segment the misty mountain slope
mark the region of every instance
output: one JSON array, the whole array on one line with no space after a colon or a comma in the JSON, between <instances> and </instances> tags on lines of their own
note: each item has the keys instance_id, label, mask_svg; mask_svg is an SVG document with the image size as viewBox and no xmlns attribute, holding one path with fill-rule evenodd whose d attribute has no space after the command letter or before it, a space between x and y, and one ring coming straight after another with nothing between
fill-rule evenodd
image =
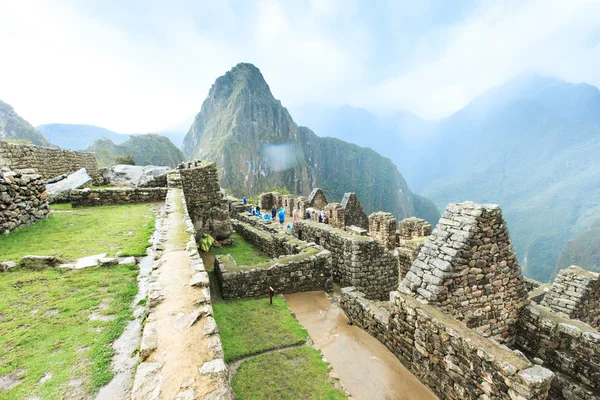
<instances>
[{"instance_id":1,"label":"misty mountain slope","mask_svg":"<svg viewBox=\"0 0 600 400\"><path fill-rule=\"evenodd\" d=\"M109 139L105 138L94 141L86 150L95 153L100 167L108 167L117 164L115 160L117 156L122 156L131 155L135 161L136 165L150 165L175 167L183 161L183 155L179 149L167 138L156 134L147 134L141 135L133 136L122 144L116 144Z\"/></svg>"},{"instance_id":2,"label":"misty mountain slope","mask_svg":"<svg viewBox=\"0 0 600 400\"><path fill-rule=\"evenodd\" d=\"M50 142L44 136L25 120L18 115L10 105L0 100L0 139L23 140L39 146L50 147L56 147Z\"/></svg>"},{"instance_id":3,"label":"misty mountain slope","mask_svg":"<svg viewBox=\"0 0 600 400\"><path fill-rule=\"evenodd\" d=\"M439 218L439 212L430 201L414 195L392 162L373 151L332 138L321 138L305 127L298 127L288 112L272 95L269 87L259 70L254 65L241 63L216 80L184 141L183 150L186 159L199 158L217 162L220 169L221 184L239 196L253 196L272 186L286 186L294 193L308 195L313 187L320 187L324 189L330 201L340 201L345 192L355 191L367 212L382 210L391 212L398 218L417 215L434 222Z\"/></svg>"},{"instance_id":4,"label":"misty mountain slope","mask_svg":"<svg viewBox=\"0 0 600 400\"><path fill-rule=\"evenodd\" d=\"M557 275L559 271L572 265L576 265L591 271L600 272L600 247L598 244L600 241L600 218L598 218L590 228L567 243L560 256L552 277Z\"/></svg>"},{"instance_id":5,"label":"misty mountain slope","mask_svg":"<svg viewBox=\"0 0 600 400\"><path fill-rule=\"evenodd\" d=\"M105 138L110 140L116 144L120 144L129 139L133 135L121 134L117 133L104 128L91 125L77 124L69 124L53 123L38 126L37 129L43 133L47 139L56 144L62 148L74 150L82 150L87 148L95 141L99 139Z\"/></svg>"},{"instance_id":6,"label":"misty mountain slope","mask_svg":"<svg viewBox=\"0 0 600 400\"><path fill-rule=\"evenodd\" d=\"M419 177L423 193L441 207L449 202L469 200L485 203L497 203L502 206L514 244L525 274L535 279L546 281L550 279L562 250L569 240L589 227L593 218L600 210L600 127L597 122L600 114L600 94L597 89L586 85L561 85L559 81L543 78L533 78L525 80L518 80L478 98L464 109L440 123L438 142L433 144L425 159L429 166Z\"/></svg>"}]
</instances>

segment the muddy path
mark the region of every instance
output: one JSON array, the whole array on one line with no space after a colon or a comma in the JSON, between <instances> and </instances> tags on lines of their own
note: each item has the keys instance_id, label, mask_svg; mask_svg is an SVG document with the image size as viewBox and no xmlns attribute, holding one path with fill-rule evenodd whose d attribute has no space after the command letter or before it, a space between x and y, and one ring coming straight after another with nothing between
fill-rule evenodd
<instances>
[{"instance_id":1,"label":"muddy path","mask_svg":"<svg viewBox=\"0 0 600 400\"><path fill-rule=\"evenodd\" d=\"M414 376L383 344L358 327L350 325L342 309L324 291L298 293L284 296L288 305L299 321L307 330L315 345L329 361L344 386L355 400L419 400L438 399L435 395Z\"/></svg>"}]
</instances>

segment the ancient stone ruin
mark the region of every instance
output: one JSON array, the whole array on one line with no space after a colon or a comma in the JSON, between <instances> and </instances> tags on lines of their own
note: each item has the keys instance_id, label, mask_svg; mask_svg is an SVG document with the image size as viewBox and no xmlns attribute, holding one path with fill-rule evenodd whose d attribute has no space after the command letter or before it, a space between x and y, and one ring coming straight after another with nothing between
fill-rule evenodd
<instances>
[{"instance_id":1,"label":"ancient stone ruin","mask_svg":"<svg viewBox=\"0 0 600 400\"><path fill-rule=\"evenodd\" d=\"M369 222L367 216L364 211L355 193L350 192L345 194L340 204L344 211L344 226L355 226L364 229L369 229Z\"/></svg>"},{"instance_id":2,"label":"ancient stone ruin","mask_svg":"<svg viewBox=\"0 0 600 400\"><path fill-rule=\"evenodd\" d=\"M8 168L4 167L0 169L0 234L5 234L20 227L28 225L44 218L49 214L50 210L47 200L46 187L45 182L40 175L35 173L35 171L30 169L12 171Z\"/></svg>"}]
</instances>

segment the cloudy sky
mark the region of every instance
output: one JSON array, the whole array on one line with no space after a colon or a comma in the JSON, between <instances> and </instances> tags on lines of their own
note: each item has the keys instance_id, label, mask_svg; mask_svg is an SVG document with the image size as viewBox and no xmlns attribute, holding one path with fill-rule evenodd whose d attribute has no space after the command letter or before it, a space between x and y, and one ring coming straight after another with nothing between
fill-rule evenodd
<instances>
[{"instance_id":1,"label":"cloudy sky","mask_svg":"<svg viewBox=\"0 0 600 400\"><path fill-rule=\"evenodd\" d=\"M251 62L261 69L275 96L291 109L307 104L338 105L349 104L382 114L406 109L426 119L437 119L461 108L475 96L518 75L532 72L600 86L600 0L433 0L395 1L373 0L299 0L131 1L0 0L0 97L34 125L55 122L93 124L123 133L149 132L177 126L197 113L214 80L240 61Z\"/></svg>"}]
</instances>

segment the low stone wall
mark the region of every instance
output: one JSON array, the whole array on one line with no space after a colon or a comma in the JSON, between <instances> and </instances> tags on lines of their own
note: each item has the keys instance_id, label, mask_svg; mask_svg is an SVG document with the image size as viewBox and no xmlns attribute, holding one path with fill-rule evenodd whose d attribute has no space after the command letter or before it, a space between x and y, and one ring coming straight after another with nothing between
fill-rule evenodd
<instances>
[{"instance_id":1,"label":"low stone wall","mask_svg":"<svg viewBox=\"0 0 600 400\"><path fill-rule=\"evenodd\" d=\"M410 269L412 264L416 259L418 255L424 244L424 240L400 240L400 245L397 249L398 254L398 258L399 280L401 281L406 275Z\"/></svg>"},{"instance_id":2,"label":"low stone wall","mask_svg":"<svg viewBox=\"0 0 600 400\"><path fill-rule=\"evenodd\" d=\"M89 176L93 179L96 184L101 184L102 179L98 167L95 154L55 148L46 148L33 145L14 144L0 141L0 166L4 166L14 169L34 169L42 178L46 180L65 174L72 173L84 167Z\"/></svg>"},{"instance_id":3,"label":"low stone wall","mask_svg":"<svg viewBox=\"0 0 600 400\"><path fill-rule=\"evenodd\" d=\"M277 294L284 294L307 291L320 290L331 291L333 282L331 272L331 253L316 245L311 245L284 234L270 234L239 221L232 221L233 228L249 242L257 246L264 252L279 258L254 266L244 266L238 267L234 259L229 255L217 257L215 261L215 271L221 290L224 299L263 297L268 296L268 290L271 286Z\"/></svg>"},{"instance_id":4,"label":"low stone wall","mask_svg":"<svg viewBox=\"0 0 600 400\"><path fill-rule=\"evenodd\" d=\"M551 398L555 399L582 400L600 400L600 332L585 324L559 316L546 307L532 304L524 308L521 312L515 346L529 357L543 359L543 365L557 374L557 378L553 381L551 391Z\"/></svg>"},{"instance_id":5,"label":"low stone wall","mask_svg":"<svg viewBox=\"0 0 600 400\"><path fill-rule=\"evenodd\" d=\"M412 218L407 218L399 222L398 226L399 228L399 238L405 240L410 240L422 237L431 235L432 231L432 226L426 221L422 219L414 217L410 217Z\"/></svg>"},{"instance_id":6,"label":"low stone wall","mask_svg":"<svg viewBox=\"0 0 600 400\"><path fill-rule=\"evenodd\" d=\"M398 262L397 253L388 251L379 241L370 237L352 235L342 230L334 228L329 225L304 220L295 222L293 229L293 233L298 239L315 243L322 246L332 253L332 272L334 281L342 286L353 286L364 293L368 298L382 300L387 299L390 291L395 290L398 284Z\"/></svg>"},{"instance_id":7,"label":"low stone wall","mask_svg":"<svg viewBox=\"0 0 600 400\"><path fill-rule=\"evenodd\" d=\"M540 366L534 366L508 349L489 340L432 306L423 304L411 296L398 292L391 292L390 311L366 299L363 294L352 288L345 288L342 292L341 305L350 321L368 331L390 349L408 369L441 398L462 399L546 399L554 373Z\"/></svg>"},{"instance_id":8,"label":"low stone wall","mask_svg":"<svg viewBox=\"0 0 600 400\"><path fill-rule=\"evenodd\" d=\"M85 189L78 189L72 190L70 195L71 201L73 207L91 206L138 203L155 202L164 201L168 190L167 188L116 188L94 189L87 188Z\"/></svg>"},{"instance_id":9,"label":"low stone wall","mask_svg":"<svg viewBox=\"0 0 600 400\"><path fill-rule=\"evenodd\" d=\"M20 227L28 225L46 217L50 211L47 199L46 187L45 182L40 175L33 173L33 170L10 171L7 167L0 169L0 234L5 234Z\"/></svg>"},{"instance_id":10,"label":"low stone wall","mask_svg":"<svg viewBox=\"0 0 600 400\"><path fill-rule=\"evenodd\" d=\"M396 230L397 223L394 216L390 213L382 212L375 212L368 216L369 226L369 235L377 239L388 249L394 249L397 243Z\"/></svg>"}]
</instances>

